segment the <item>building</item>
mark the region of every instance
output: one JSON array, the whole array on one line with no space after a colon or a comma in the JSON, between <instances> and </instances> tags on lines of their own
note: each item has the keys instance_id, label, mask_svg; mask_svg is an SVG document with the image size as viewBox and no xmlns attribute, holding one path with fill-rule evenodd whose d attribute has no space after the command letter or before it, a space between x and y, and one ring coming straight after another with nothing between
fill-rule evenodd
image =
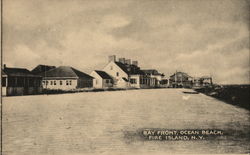
<instances>
[{"instance_id":1,"label":"building","mask_svg":"<svg viewBox=\"0 0 250 155\"><path fill-rule=\"evenodd\" d=\"M182 72L178 72L174 73L174 74L170 76L169 81L169 85L172 87L176 88L180 88L184 87L185 88L191 88L193 85L193 78L186 73Z\"/></svg>"},{"instance_id":2,"label":"building","mask_svg":"<svg viewBox=\"0 0 250 155\"><path fill-rule=\"evenodd\" d=\"M212 77L210 76L203 76L201 77L202 85L203 86L209 86L213 85Z\"/></svg>"},{"instance_id":3,"label":"building","mask_svg":"<svg viewBox=\"0 0 250 155\"><path fill-rule=\"evenodd\" d=\"M55 68L48 71L43 74L43 82L42 84L44 89L53 89L68 90L82 88L88 88L93 86L93 77L74 68L69 66L61 66L56 68Z\"/></svg>"},{"instance_id":4,"label":"building","mask_svg":"<svg viewBox=\"0 0 250 155\"><path fill-rule=\"evenodd\" d=\"M42 76L36 75L35 75L28 70L24 68L10 68L5 66L7 65L4 65L4 67L2 70L2 78L1 82L2 86L2 95L4 96L23 95L27 95L38 94L42 92L42 87L41 83L42 79Z\"/></svg>"},{"instance_id":5,"label":"building","mask_svg":"<svg viewBox=\"0 0 250 155\"><path fill-rule=\"evenodd\" d=\"M93 78L94 76L93 83L93 87L96 88L109 88L113 87L113 81L112 77L105 72L103 71L96 70L94 71L90 74Z\"/></svg>"},{"instance_id":6,"label":"building","mask_svg":"<svg viewBox=\"0 0 250 155\"><path fill-rule=\"evenodd\" d=\"M153 69L148 69L146 70L141 70L143 71L145 75L152 77L150 78L155 78L156 80L155 87L167 87L168 85L168 80L169 79L165 78L165 75L161 73L160 74L157 70Z\"/></svg>"},{"instance_id":7,"label":"building","mask_svg":"<svg viewBox=\"0 0 250 155\"><path fill-rule=\"evenodd\" d=\"M203 76L201 77L197 77L193 79L193 87L204 87L213 85L212 78L213 77L207 76Z\"/></svg>"},{"instance_id":8,"label":"building","mask_svg":"<svg viewBox=\"0 0 250 155\"><path fill-rule=\"evenodd\" d=\"M38 75L45 76L44 73L52 69L57 68L54 66L43 65L39 65L37 66L31 71L33 74Z\"/></svg>"},{"instance_id":9,"label":"building","mask_svg":"<svg viewBox=\"0 0 250 155\"><path fill-rule=\"evenodd\" d=\"M143 88L154 87L155 85L156 80L155 78L151 78L145 74L144 73L140 68L138 65L138 61L132 61L129 59L121 58L120 57L118 61L116 61L116 56L114 55L110 56L109 55L109 60L107 65L104 67L103 71L105 72L112 77L113 81L113 86L119 88Z\"/></svg>"},{"instance_id":10,"label":"building","mask_svg":"<svg viewBox=\"0 0 250 155\"><path fill-rule=\"evenodd\" d=\"M200 77L194 77L193 80L193 85L194 89L196 87L201 87L202 83L202 81Z\"/></svg>"}]
</instances>

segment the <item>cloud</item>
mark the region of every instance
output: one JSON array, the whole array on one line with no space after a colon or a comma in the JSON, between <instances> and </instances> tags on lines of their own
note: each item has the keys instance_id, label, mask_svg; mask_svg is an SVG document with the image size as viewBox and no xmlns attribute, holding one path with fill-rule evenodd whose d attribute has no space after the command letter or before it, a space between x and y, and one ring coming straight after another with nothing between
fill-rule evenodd
<instances>
[{"instance_id":1,"label":"cloud","mask_svg":"<svg viewBox=\"0 0 250 155\"><path fill-rule=\"evenodd\" d=\"M113 0L101 1L97 0L89 1L74 0L70 1L66 0L12 0L10 1L4 0L3 18L4 37L3 46L3 57L4 63L16 66L22 66L31 69L38 64L58 65L69 65L77 68L83 71L89 72L94 69L102 69L107 62L107 56L113 54L122 57L126 57L139 61L141 68L155 68L164 73L168 76L177 70L181 70L187 72L192 75L199 76L205 74L212 74L217 83L249 83L249 72L248 68L249 62L249 2L244 0L231 0L209 1L198 0L190 1L182 0L178 1L172 0L159 0L155 1L151 0L139 1L119 1ZM13 55L18 55L18 59L13 59Z\"/></svg>"},{"instance_id":2,"label":"cloud","mask_svg":"<svg viewBox=\"0 0 250 155\"><path fill-rule=\"evenodd\" d=\"M9 66L9 65L13 67L18 66L23 67L27 67L27 64L31 64L40 59L40 56L36 53L34 52L26 46L24 45L20 45L16 46L10 55L7 55L8 63L7 65ZM24 61L18 61L17 63L16 59L20 59Z\"/></svg>"},{"instance_id":3,"label":"cloud","mask_svg":"<svg viewBox=\"0 0 250 155\"><path fill-rule=\"evenodd\" d=\"M129 24L131 22L123 16L119 15L115 15L111 14L113 15L108 15L103 17L102 25L106 28L116 28L123 27Z\"/></svg>"}]
</instances>

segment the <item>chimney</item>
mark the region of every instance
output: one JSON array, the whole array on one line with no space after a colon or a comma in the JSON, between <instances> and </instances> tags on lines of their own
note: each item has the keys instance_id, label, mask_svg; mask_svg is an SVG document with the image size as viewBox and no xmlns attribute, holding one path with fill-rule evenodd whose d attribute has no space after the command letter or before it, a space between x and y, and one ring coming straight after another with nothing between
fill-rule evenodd
<instances>
[{"instance_id":1,"label":"chimney","mask_svg":"<svg viewBox=\"0 0 250 155\"><path fill-rule=\"evenodd\" d=\"M131 59L126 59L125 62L126 64L131 65Z\"/></svg>"},{"instance_id":2,"label":"chimney","mask_svg":"<svg viewBox=\"0 0 250 155\"><path fill-rule=\"evenodd\" d=\"M110 63L111 62L115 62L116 60L116 55L112 55L108 57Z\"/></svg>"},{"instance_id":3,"label":"chimney","mask_svg":"<svg viewBox=\"0 0 250 155\"><path fill-rule=\"evenodd\" d=\"M132 61L132 63L133 65L138 66L138 61Z\"/></svg>"},{"instance_id":4,"label":"chimney","mask_svg":"<svg viewBox=\"0 0 250 155\"><path fill-rule=\"evenodd\" d=\"M125 63L125 58L119 58L119 62L123 63L124 65Z\"/></svg>"}]
</instances>

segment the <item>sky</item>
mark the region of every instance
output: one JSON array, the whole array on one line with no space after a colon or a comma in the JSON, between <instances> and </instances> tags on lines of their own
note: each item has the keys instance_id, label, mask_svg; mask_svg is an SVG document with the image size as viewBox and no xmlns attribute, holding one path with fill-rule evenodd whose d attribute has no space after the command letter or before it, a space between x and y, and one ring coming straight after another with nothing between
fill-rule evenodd
<instances>
[{"instance_id":1,"label":"sky","mask_svg":"<svg viewBox=\"0 0 250 155\"><path fill-rule=\"evenodd\" d=\"M3 63L10 67L20 67L27 68L31 70L39 64L53 65L58 66L71 66L84 72L89 73L93 70L101 70L108 62L108 55L116 55L117 58L121 57L125 57L139 62L139 66L143 69L156 69L168 76L172 75L176 70L185 72L192 76L198 77L204 75L212 76L215 83L222 84L250 84L250 78L249 43L250 1L244 0L139 0L19 0L3 0Z\"/></svg>"}]
</instances>

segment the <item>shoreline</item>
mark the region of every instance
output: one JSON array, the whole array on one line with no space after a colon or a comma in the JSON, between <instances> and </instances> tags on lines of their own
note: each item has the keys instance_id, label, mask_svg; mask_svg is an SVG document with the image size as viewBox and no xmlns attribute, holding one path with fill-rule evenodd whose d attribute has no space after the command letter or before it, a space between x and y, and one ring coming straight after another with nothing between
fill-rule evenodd
<instances>
[{"instance_id":1,"label":"shoreline","mask_svg":"<svg viewBox=\"0 0 250 155\"><path fill-rule=\"evenodd\" d=\"M244 109L250 110L250 106L249 102L250 96L250 85L215 85L211 87L206 87L197 89L193 89L196 91L200 93L202 93L208 96L210 96L222 101L226 102L225 103L241 107L242 108L246 108Z\"/></svg>"}]
</instances>

